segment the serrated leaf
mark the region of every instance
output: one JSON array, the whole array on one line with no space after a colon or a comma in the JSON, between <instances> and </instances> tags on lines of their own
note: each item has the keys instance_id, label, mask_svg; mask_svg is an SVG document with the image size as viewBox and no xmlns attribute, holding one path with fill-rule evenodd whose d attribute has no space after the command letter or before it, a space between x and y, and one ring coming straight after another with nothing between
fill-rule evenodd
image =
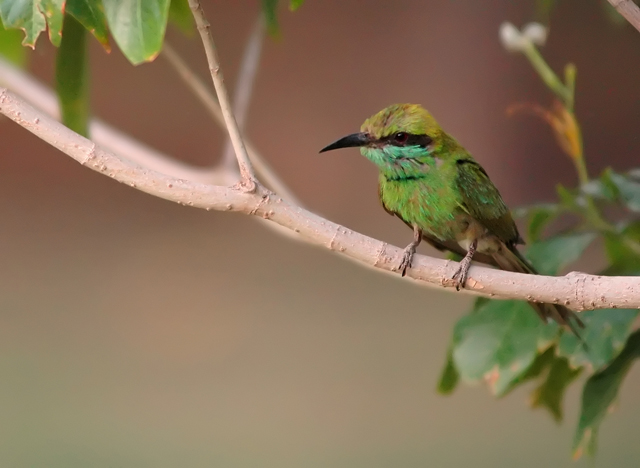
<instances>
[{"instance_id":1,"label":"serrated leaf","mask_svg":"<svg viewBox=\"0 0 640 468\"><path fill-rule=\"evenodd\" d=\"M580 331L582 337L588 346L587 350L574 335L566 333L561 336L558 348L558 356L566 357L573 368L583 366L593 372L598 371L608 364L621 352L630 333L632 325L640 311L636 309L601 309L583 312L579 315L586 327Z\"/></svg>"},{"instance_id":2,"label":"serrated leaf","mask_svg":"<svg viewBox=\"0 0 640 468\"><path fill-rule=\"evenodd\" d=\"M304 0L290 0L289 7L291 11L294 11L301 7L304 2Z\"/></svg>"},{"instance_id":3,"label":"serrated leaf","mask_svg":"<svg viewBox=\"0 0 640 468\"><path fill-rule=\"evenodd\" d=\"M22 35L19 30L6 30L4 27L0 19L0 55L12 63L18 66L24 66L26 62L27 56L25 47L21 45Z\"/></svg>"},{"instance_id":4,"label":"serrated leaf","mask_svg":"<svg viewBox=\"0 0 640 468\"><path fill-rule=\"evenodd\" d=\"M71 129L84 136L88 136L89 101L88 90L88 61L86 43L86 29L70 15L66 15L64 22L64 34L60 48L57 55L56 66L56 88L61 108L62 122Z\"/></svg>"},{"instance_id":5,"label":"serrated leaf","mask_svg":"<svg viewBox=\"0 0 640 468\"><path fill-rule=\"evenodd\" d=\"M558 271L579 259L584 251L597 236L593 233L576 233L566 235L553 237L546 240L534 243L527 249L526 254L527 257L541 274L553 275L558 273Z\"/></svg>"},{"instance_id":6,"label":"serrated leaf","mask_svg":"<svg viewBox=\"0 0 640 468\"><path fill-rule=\"evenodd\" d=\"M280 32L278 20L277 15L278 0L262 0L262 7L263 13L267 27L268 33L273 37L278 37Z\"/></svg>"},{"instance_id":7,"label":"serrated leaf","mask_svg":"<svg viewBox=\"0 0 640 468\"><path fill-rule=\"evenodd\" d=\"M152 61L157 55L161 49L168 19L169 0L103 0L104 8L108 25L116 42L124 54L132 64L136 65L146 61Z\"/></svg>"},{"instance_id":8,"label":"serrated leaf","mask_svg":"<svg viewBox=\"0 0 640 468\"><path fill-rule=\"evenodd\" d=\"M48 25L50 30L50 39L54 45L59 45L61 37L60 33L62 26L62 16L64 0L0 0L0 16L6 28L17 28L21 29L26 33L22 44L34 48L37 40L40 34Z\"/></svg>"},{"instance_id":9,"label":"serrated leaf","mask_svg":"<svg viewBox=\"0 0 640 468\"><path fill-rule=\"evenodd\" d=\"M573 444L573 451L574 459L580 458L585 453L592 455L595 453L597 433L601 423L617 397L619 389L634 360L640 356L640 331L636 331L629 338L623 350L619 355L607 368L591 377L586 383L583 391L580 417Z\"/></svg>"},{"instance_id":10,"label":"serrated leaf","mask_svg":"<svg viewBox=\"0 0 640 468\"><path fill-rule=\"evenodd\" d=\"M64 7L64 0L41 0L41 7L47 21L50 41L54 46L59 47L61 42L64 15L63 11Z\"/></svg>"},{"instance_id":11,"label":"serrated leaf","mask_svg":"<svg viewBox=\"0 0 640 468\"><path fill-rule=\"evenodd\" d=\"M460 376L454 364L451 349L447 354L447 361L445 367L439 380L437 389L439 393L444 394L449 394L453 392L459 382Z\"/></svg>"},{"instance_id":12,"label":"serrated leaf","mask_svg":"<svg viewBox=\"0 0 640 468\"><path fill-rule=\"evenodd\" d=\"M570 367L566 358L560 358L554 356L549 366L547 375L542 383L532 392L531 399L531 405L534 409L540 407L548 410L557 422L561 421L563 417L562 402L565 392L569 385L578 377L581 372L582 368L575 369Z\"/></svg>"},{"instance_id":13,"label":"serrated leaf","mask_svg":"<svg viewBox=\"0 0 640 468\"><path fill-rule=\"evenodd\" d=\"M65 8L65 13L70 14L94 36L108 53L111 49L108 34L108 28L102 0L67 0Z\"/></svg>"},{"instance_id":14,"label":"serrated leaf","mask_svg":"<svg viewBox=\"0 0 640 468\"><path fill-rule=\"evenodd\" d=\"M185 34L192 34L194 30L194 20L187 0L171 0L169 10L169 22L176 26Z\"/></svg>"},{"instance_id":15,"label":"serrated leaf","mask_svg":"<svg viewBox=\"0 0 640 468\"><path fill-rule=\"evenodd\" d=\"M545 327L527 303L518 301L492 301L484 304L475 312L461 319L455 326L452 352L454 365L463 380L470 381L486 380L493 394L501 395L508 391L514 381L527 372L538 354L538 341L541 331Z\"/></svg>"}]
</instances>

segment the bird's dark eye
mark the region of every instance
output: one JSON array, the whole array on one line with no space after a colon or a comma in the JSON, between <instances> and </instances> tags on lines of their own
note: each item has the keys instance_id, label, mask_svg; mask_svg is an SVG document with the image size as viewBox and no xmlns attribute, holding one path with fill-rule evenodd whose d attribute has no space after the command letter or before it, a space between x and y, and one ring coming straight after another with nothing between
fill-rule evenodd
<instances>
[{"instance_id":1,"label":"bird's dark eye","mask_svg":"<svg viewBox=\"0 0 640 468\"><path fill-rule=\"evenodd\" d=\"M395 134L393 138L394 138L395 142L402 144L406 143L408 139L409 135L407 133L403 132L399 132Z\"/></svg>"}]
</instances>

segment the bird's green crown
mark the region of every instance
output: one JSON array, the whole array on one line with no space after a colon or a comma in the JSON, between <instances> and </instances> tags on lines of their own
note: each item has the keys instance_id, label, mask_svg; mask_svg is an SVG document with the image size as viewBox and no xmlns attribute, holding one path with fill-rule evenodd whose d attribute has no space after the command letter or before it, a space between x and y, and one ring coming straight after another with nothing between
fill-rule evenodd
<instances>
[{"instance_id":1,"label":"bird's green crown","mask_svg":"<svg viewBox=\"0 0 640 468\"><path fill-rule=\"evenodd\" d=\"M413 135L427 135L433 140L437 140L442 130L436 121L428 111L418 104L394 104L377 113L365 121L360 130L378 140L384 138L388 137L400 132Z\"/></svg>"}]
</instances>

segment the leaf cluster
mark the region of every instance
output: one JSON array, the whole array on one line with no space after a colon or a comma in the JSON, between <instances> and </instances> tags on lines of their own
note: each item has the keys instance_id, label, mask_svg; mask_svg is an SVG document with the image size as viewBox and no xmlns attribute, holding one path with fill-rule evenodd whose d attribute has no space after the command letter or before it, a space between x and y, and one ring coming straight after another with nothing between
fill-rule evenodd
<instances>
[{"instance_id":1,"label":"leaf cluster","mask_svg":"<svg viewBox=\"0 0 640 468\"><path fill-rule=\"evenodd\" d=\"M633 361L640 351L640 331L632 332L639 310L603 309L579 314L586 326L581 332L584 345L577 337L561 328L555 323L542 324L526 302L478 299L470 313L455 325L446 364L439 383L439 392L450 394L461 381L470 383L484 381L493 395L500 397L532 380L536 382L530 396L530 406L546 409L557 422L563 418L563 398L566 390L581 374L587 377L583 390L581 412L573 444L574 457L595 453L596 437L601 423L616 397L619 388ZM561 149L574 163L580 183L576 189L557 185L557 201L521 208L514 211L514 216L525 222L529 246L524 253L541 274L556 275L583 257L590 247L601 246L607 265L598 273L605 275L640 275L640 168L621 173L608 168L597 178L590 180L585 162L579 123L573 111L576 68L570 64L565 68L565 81L560 80L547 65L542 56L532 44L526 44L522 51L547 87L556 95L556 100L550 111L536 105L513 105L510 110L530 110L549 124ZM570 226L555 230L554 235L544 235L554 225Z\"/></svg>"},{"instance_id":2,"label":"leaf cluster","mask_svg":"<svg viewBox=\"0 0 640 468\"><path fill-rule=\"evenodd\" d=\"M89 79L86 40L87 32L94 36L107 52L111 51L113 41L129 61L134 65L154 60L161 51L167 26L169 21L186 34L193 32L194 24L188 0L0 0L0 54L21 65L26 61L25 48L20 46L21 29L23 33L22 45L34 48L41 33L48 31L49 40L58 49L56 61L56 88L60 103L63 123L78 133L87 136L89 113ZM278 0L262 0L262 11L270 33L275 37L279 32L277 17ZM293 12L302 5L303 0L290 0L289 7Z\"/></svg>"}]
</instances>

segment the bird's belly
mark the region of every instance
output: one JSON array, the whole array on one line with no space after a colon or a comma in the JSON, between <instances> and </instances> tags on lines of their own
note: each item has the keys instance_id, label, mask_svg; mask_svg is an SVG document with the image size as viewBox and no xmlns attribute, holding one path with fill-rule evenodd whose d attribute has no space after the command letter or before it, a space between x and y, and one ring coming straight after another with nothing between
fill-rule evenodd
<instances>
[{"instance_id":1,"label":"bird's belly","mask_svg":"<svg viewBox=\"0 0 640 468\"><path fill-rule=\"evenodd\" d=\"M494 253L500 250L500 244L494 236L488 236L479 238L476 250L482 253ZM458 244L466 251L468 251L473 239L467 238L463 238L465 239L458 240Z\"/></svg>"},{"instance_id":2,"label":"bird's belly","mask_svg":"<svg viewBox=\"0 0 640 468\"><path fill-rule=\"evenodd\" d=\"M471 217L467 215L462 217L461 218L461 222L466 225L465 228L460 230L457 235L456 238L457 243L466 251L468 251L471 244L474 240L478 241L476 249L478 252L490 254L498 252L501 248L502 244L500 240L494 235L489 232L483 225Z\"/></svg>"}]
</instances>

